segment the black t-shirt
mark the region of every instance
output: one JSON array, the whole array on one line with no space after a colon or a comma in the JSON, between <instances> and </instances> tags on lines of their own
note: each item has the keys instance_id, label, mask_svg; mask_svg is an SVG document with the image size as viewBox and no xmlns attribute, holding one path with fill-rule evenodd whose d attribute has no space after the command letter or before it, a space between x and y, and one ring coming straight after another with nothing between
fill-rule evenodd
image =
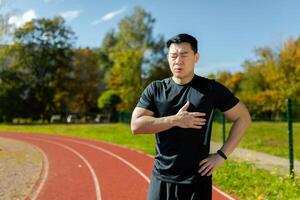
<instances>
[{"instance_id":1,"label":"black t-shirt","mask_svg":"<svg viewBox=\"0 0 300 200\"><path fill-rule=\"evenodd\" d=\"M192 183L196 177L203 178L198 173L200 161L209 155L211 128L214 108L216 108L223 112L235 106L239 101L228 89L221 84L213 80L194 75L193 80L184 85L180 85L174 82L173 78L169 78L159 81L155 81L148 85L142 94L137 106L144 108L153 112L155 117L161 117L175 115L184 104L189 100L190 104L187 110L189 112L202 112L206 113L206 125L199 129L174 127L170 129L155 134L156 138L156 153L153 174L158 178L164 181L178 183Z\"/></svg>"}]
</instances>

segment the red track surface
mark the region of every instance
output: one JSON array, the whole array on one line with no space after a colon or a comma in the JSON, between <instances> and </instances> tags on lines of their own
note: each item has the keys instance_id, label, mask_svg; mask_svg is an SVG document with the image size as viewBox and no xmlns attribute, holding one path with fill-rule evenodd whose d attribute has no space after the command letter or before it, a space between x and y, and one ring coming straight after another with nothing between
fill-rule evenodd
<instances>
[{"instance_id":1,"label":"red track surface","mask_svg":"<svg viewBox=\"0 0 300 200\"><path fill-rule=\"evenodd\" d=\"M0 137L8 137L24 141L32 144L40 149L44 155L43 169L41 175L28 199L49 200L95 200L145 200L150 179L151 172L153 165L153 158L143 153L104 142L79 138L38 134L0 133ZM234 199L225 194L222 194L214 187L213 196L213 200L219 200Z\"/></svg>"}]
</instances>

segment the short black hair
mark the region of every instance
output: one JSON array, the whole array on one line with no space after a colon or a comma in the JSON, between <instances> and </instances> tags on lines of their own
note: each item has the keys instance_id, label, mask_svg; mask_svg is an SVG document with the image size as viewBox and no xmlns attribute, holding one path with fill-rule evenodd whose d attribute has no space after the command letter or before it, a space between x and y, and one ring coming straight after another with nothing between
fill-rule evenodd
<instances>
[{"instance_id":1,"label":"short black hair","mask_svg":"<svg viewBox=\"0 0 300 200\"><path fill-rule=\"evenodd\" d=\"M198 43L197 39L194 37L190 35L185 33L181 33L181 34L176 35L171 38L166 42L167 48L169 48L172 43L176 43L177 44L181 43L186 42L190 44L192 49L195 52L193 53L197 53L198 51L198 46L197 48Z\"/></svg>"}]
</instances>

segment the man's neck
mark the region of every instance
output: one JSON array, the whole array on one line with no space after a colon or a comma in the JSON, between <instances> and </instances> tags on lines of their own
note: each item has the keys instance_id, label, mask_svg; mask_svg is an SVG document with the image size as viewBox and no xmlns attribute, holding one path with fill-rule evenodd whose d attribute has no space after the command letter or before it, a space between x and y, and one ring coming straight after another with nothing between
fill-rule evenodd
<instances>
[{"instance_id":1,"label":"man's neck","mask_svg":"<svg viewBox=\"0 0 300 200\"><path fill-rule=\"evenodd\" d=\"M180 85L184 85L188 83L192 80L195 75L194 73L192 76L183 78L179 78L174 76L172 76L173 81L178 84Z\"/></svg>"}]
</instances>

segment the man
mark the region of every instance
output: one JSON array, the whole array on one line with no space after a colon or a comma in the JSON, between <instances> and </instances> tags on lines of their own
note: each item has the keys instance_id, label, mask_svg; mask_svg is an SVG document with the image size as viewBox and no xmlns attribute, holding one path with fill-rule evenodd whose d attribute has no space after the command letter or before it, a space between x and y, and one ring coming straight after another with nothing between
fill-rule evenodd
<instances>
[{"instance_id":1,"label":"man","mask_svg":"<svg viewBox=\"0 0 300 200\"><path fill-rule=\"evenodd\" d=\"M199 59L200 55L197 51L197 41L193 36L186 34L179 34L167 41L168 53L167 57L171 71L173 76L159 81L154 81L144 90L138 103L132 114L131 129L134 134L144 133L155 133L156 139L156 151L155 162L148 194L148 200L171 200L175 199L186 200L204 200L212 199L212 181L211 176L214 171L223 164L225 160L236 147L240 141L246 130L251 125L251 118L246 108L228 89L218 82L201 77L194 74L195 64ZM215 109L222 111L227 119L233 122L228 139L219 151L209 155L211 130L213 114Z\"/></svg>"}]
</instances>

